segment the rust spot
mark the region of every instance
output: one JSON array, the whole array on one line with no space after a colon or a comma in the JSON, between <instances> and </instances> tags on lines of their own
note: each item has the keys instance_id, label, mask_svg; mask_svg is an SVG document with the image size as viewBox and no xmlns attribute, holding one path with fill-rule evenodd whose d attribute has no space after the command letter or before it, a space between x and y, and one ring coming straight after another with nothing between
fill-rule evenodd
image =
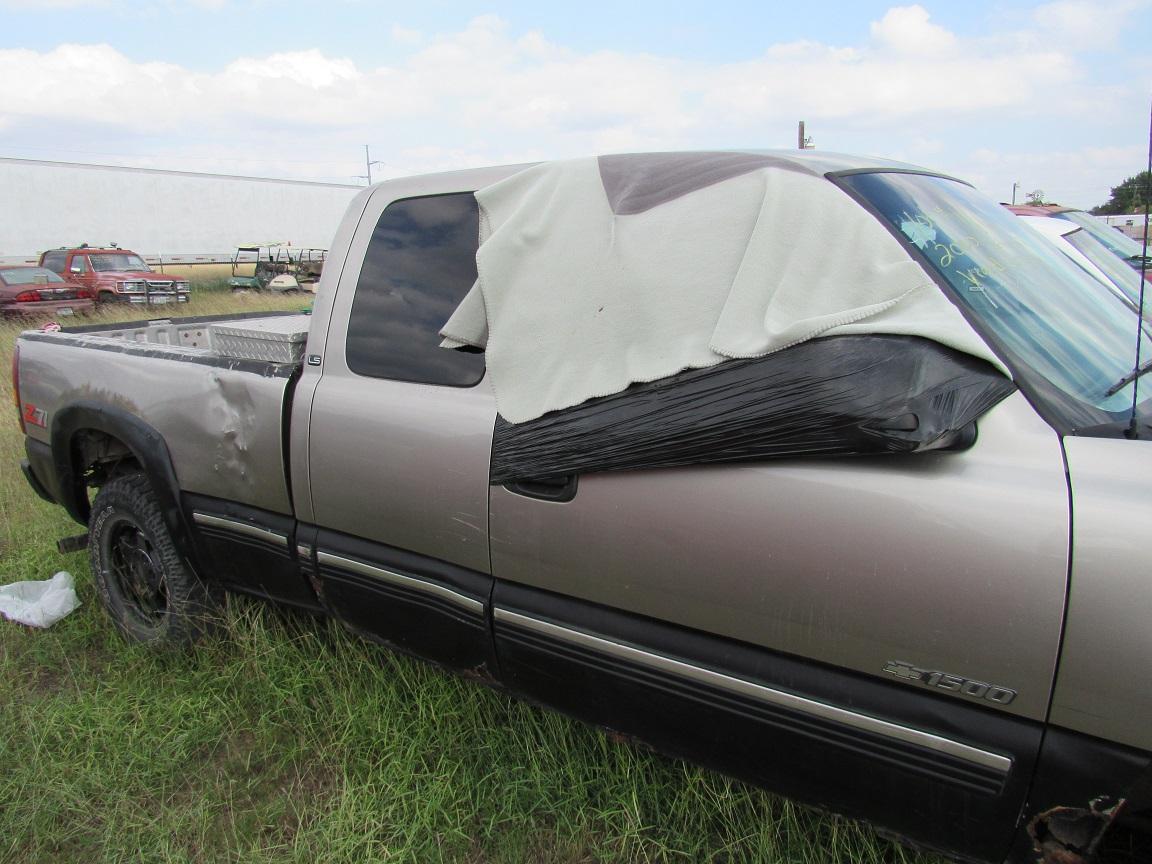
<instances>
[{"instance_id":1,"label":"rust spot","mask_svg":"<svg viewBox=\"0 0 1152 864\"><path fill-rule=\"evenodd\" d=\"M317 574L311 568L307 568L306 575L313 589L322 605L324 601L324 584Z\"/></svg>"},{"instance_id":2,"label":"rust spot","mask_svg":"<svg viewBox=\"0 0 1152 864\"><path fill-rule=\"evenodd\" d=\"M1122 809L1125 801L1102 796L1089 802L1088 809L1062 806L1052 808L1037 815L1027 826L1040 864L1089 864L1105 832Z\"/></svg>"}]
</instances>

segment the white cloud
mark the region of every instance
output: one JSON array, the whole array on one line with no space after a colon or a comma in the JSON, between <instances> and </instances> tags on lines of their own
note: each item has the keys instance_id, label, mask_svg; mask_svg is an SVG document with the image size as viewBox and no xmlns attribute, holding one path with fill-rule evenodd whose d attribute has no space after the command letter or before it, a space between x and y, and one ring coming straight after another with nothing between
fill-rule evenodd
<instances>
[{"instance_id":1,"label":"white cloud","mask_svg":"<svg viewBox=\"0 0 1152 864\"><path fill-rule=\"evenodd\" d=\"M898 53L916 56L931 57L949 53L958 45L956 36L943 27L931 23L928 11L919 5L890 8L881 19L870 26L872 37L880 44Z\"/></svg>"},{"instance_id":2,"label":"white cloud","mask_svg":"<svg viewBox=\"0 0 1152 864\"><path fill-rule=\"evenodd\" d=\"M108 7L110 0L0 0L0 8L6 8L21 11L42 11L46 12L87 7Z\"/></svg>"},{"instance_id":3,"label":"white cloud","mask_svg":"<svg viewBox=\"0 0 1152 864\"><path fill-rule=\"evenodd\" d=\"M423 34L418 30L397 25L393 25L390 30L391 39L398 44L411 45L415 45L420 44L423 40Z\"/></svg>"},{"instance_id":4,"label":"white cloud","mask_svg":"<svg viewBox=\"0 0 1152 864\"><path fill-rule=\"evenodd\" d=\"M608 52L577 53L551 43L536 32L516 38L497 17L476 18L461 32L433 39L400 64L368 69L314 50L239 58L215 72L201 72L162 62L136 63L109 45L63 45L44 53L16 49L0 51L0 116L88 116L94 121L135 126L141 111L161 124L203 123L244 114L269 119L284 115L292 103L294 124L362 123L438 117L444 122L501 133L578 134L588 140L687 141L710 130L747 135L770 121L795 117L876 119L945 112L955 113L1011 107L1032 111L1035 99L1044 89L1075 82L1078 74L1073 58L1055 50L1004 55L968 50L947 54L939 46L958 44L955 36L929 21L921 6L893 8L872 28L881 50L842 48L809 42L774 47L758 58L741 62L704 64L651 55ZM60 100L64 93L84 95L82 99ZM930 61L920 53L930 47L935 55Z\"/></svg>"},{"instance_id":5,"label":"white cloud","mask_svg":"<svg viewBox=\"0 0 1152 864\"><path fill-rule=\"evenodd\" d=\"M1040 30L1039 38L1057 44L1077 46L1080 50L1097 50L1109 48L1114 44L1134 11L1148 8L1148 0L1110 0L1106 2L1094 2L1090 0L1058 0L1035 8L1033 18Z\"/></svg>"},{"instance_id":6,"label":"white cloud","mask_svg":"<svg viewBox=\"0 0 1152 864\"><path fill-rule=\"evenodd\" d=\"M820 147L851 149L852 132L868 131L879 155L906 155L961 173L955 165L968 165L1000 184L979 161L962 160L948 136L953 129L996 129L996 124L1065 117L1078 124L1087 105L1094 116L1121 115L1130 97L1123 86L1095 87L1073 49L1050 34L1074 26L1081 2L1060 2L1037 9L1033 29L990 38L962 38L942 27L919 5L893 7L871 25L870 37L852 46L801 40L767 46L758 57L730 62L691 61L669 56L608 51L579 52L555 43L539 32L515 33L497 16L477 17L459 32L431 36L396 26L391 40L413 48L388 65L369 67L313 49L242 57L206 72L160 61L136 62L109 45L61 45L49 51L0 50L0 142L23 130L87 122L90 133L125 142L120 149L164 149L196 161L178 167L294 174L328 163L318 176L337 175L332 153L352 153L373 141L373 157L394 161L395 173L611 151L748 145L791 146L797 119L807 119ZM211 152L227 153L219 166L208 165ZM301 159L301 149L329 155ZM254 142L242 153L235 150L239 141ZM133 143L146 133L153 144ZM350 158L347 175L360 168Z\"/></svg>"},{"instance_id":7,"label":"white cloud","mask_svg":"<svg viewBox=\"0 0 1152 864\"><path fill-rule=\"evenodd\" d=\"M1068 206L1087 208L1103 203L1112 187L1143 169L1148 151L1141 145L1126 146L1096 146L1020 152L1010 152L991 147L979 148L960 160L959 174L999 200L1010 201L1013 182L1021 182L1016 200L1021 201L1025 193L1041 187L1047 199Z\"/></svg>"},{"instance_id":8,"label":"white cloud","mask_svg":"<svg viewBox=\"0 0 1152 864\"><path fill-rule=\"evenodd\" d=\"M315 91L322 91L341 83L355 82L361 75L350 60L326 57L317 50L311 50L273 54L263 58L242 58L229 64L220 77L221 82L228 80L252 86L258 91L262 81L285 81Z\"/></svg>"}]
</instances>

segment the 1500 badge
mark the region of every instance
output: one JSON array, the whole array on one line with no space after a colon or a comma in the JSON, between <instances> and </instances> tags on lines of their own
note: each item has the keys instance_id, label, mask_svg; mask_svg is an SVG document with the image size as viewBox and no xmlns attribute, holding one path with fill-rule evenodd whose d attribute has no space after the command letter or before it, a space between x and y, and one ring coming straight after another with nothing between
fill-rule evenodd
<instances>
[{"instance_id":1,"label":"1500 badge","mask_svg":"<svg viewBox=\"0 0 1152 864\"><path fill-rule=\"evenodd\" d=\"M914 682L929 687L957 693L977 699L982 699L998 705L1009 705L1018 694L1015 690L937 671L923 669L902 661L889 661L882 670L903 680Z\"/></svg>"}]
</instances>

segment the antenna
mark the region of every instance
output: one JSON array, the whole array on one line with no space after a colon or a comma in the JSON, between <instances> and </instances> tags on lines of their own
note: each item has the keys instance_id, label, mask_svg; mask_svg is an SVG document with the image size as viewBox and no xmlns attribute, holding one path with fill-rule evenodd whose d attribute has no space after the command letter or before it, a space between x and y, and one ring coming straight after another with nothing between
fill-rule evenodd
<instances>
[{"instance_id":1,"label":"antenna","mask_svg":"<svg viewBox=\"0 0 1152 864\"><path fill-rule=\"evenodd\" d=\"M1149 239L1149 222L1150 202L1152 202L1152 103L1150 103L1149 126L1149 144L1147 169L1145 174L1144 209L1145 221L1144 225L1142 257L1140 269L1140 288L1139 301L1136 319L1137 323L1136 354L1135 358L1132 403L1130 422L1125 436L1131 439L1138 438L1137 414L1138 394L1140 382L1141 356L1141 346L1143 337L1145 301L1147 284Z\"/></svg>"}]
</instances>

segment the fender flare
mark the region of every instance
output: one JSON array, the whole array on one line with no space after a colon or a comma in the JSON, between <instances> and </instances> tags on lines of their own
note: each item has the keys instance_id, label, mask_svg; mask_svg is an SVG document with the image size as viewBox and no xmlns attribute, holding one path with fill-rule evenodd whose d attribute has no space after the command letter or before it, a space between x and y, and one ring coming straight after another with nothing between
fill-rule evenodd
<instances>
[{"instance_id":1,"label":"fender flare","mask_svg":"<svg viewBox=\"0 0 1152 864\"><path fill-rule=\"evenodd\" d=\"M161 434L137 416L121 408L90 400L82 400L73 403L57 412L52 425L51 436L52 459L62 505L73 519L87 526L90 514L90 506L76 439L78 431L89 430L101 432L122 442L141 466L159 505L166 526L180 551L198 570L190 526L181 505L180 487L167 446Z\"/></svg>"}]
</instances>

